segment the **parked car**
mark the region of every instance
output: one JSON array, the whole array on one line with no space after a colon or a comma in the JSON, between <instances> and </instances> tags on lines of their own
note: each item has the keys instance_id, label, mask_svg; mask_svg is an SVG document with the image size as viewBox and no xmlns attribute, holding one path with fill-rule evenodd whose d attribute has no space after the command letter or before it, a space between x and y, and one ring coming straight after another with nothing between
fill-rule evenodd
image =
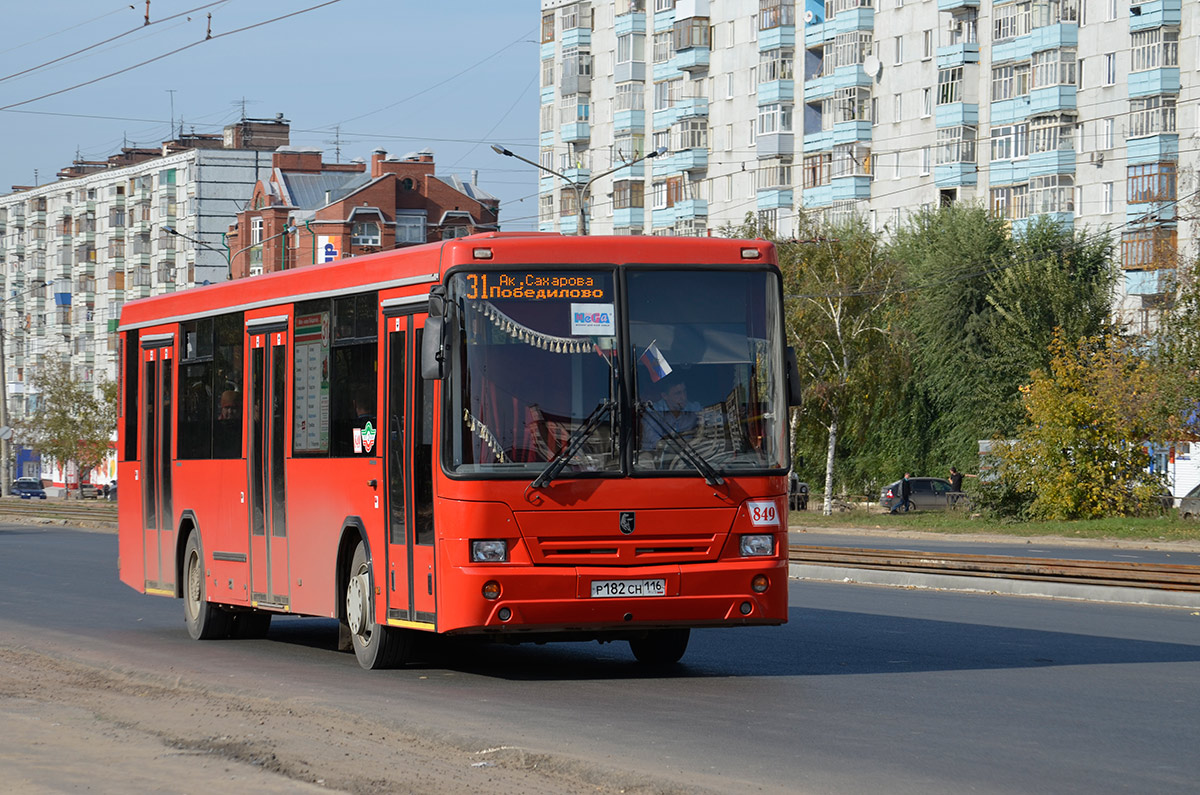
<instances>
[{"instance_id":1,"label":"parked car","mask_svg":"<svg viewBox=\"0 0 1200 795\"><path fill-rule=\"evenodd\" d=\"M796 474L792 473L789 478L789 510L806 510L809 497L809 488L808 484L800 480Z\"/></svg>"},{"instance_id":2,"label":"parked car","mask_svg":"<svg viewBox=\"0 0 1200 795\"><path fill-rule=\"evenodd\" d=\"M100 489L92 483L84 483L79 486L79 497L82 499L98 499L100 495Z\"/></svg>"},{"instance_id":3,"label":"parked car","mask_svg":"<svg viewBox=\"0 0 1200 795\"><path fill-rule=\"evenodd\" d=\"M12 494L19 496L23 499L30 499L37 498L45 500L47 496L40 480L36 478L28 477L23 477L17 479L13 484L11 490Z\"/></svg>"},{"instance_id":4,"label":"parked car","mask_svg":"<svg viewBox=\"0 0 1200 795\"><path fill-rule=\"evenodd\" d=\"M1185 519L1193 519L1200 518L1200 483L1189 491L1184 497L1180 498L1178 507L1179 515Z\"/></svg>"},{"instance_id":5,"label":"parked car","mask_svg":"<svg viewBox=\"0 0 1200 795\"><path fill-rule=\"evenodd\" d=\"M946 479L933 477L909 477L911 488L910 501L913 508L918 510L945 509L966 498L961 492L953 492L950 482ZM902 503L900 480L886 486L881 492L880 503L884 509L890 511Z\"/></svg>"}]
</instances>

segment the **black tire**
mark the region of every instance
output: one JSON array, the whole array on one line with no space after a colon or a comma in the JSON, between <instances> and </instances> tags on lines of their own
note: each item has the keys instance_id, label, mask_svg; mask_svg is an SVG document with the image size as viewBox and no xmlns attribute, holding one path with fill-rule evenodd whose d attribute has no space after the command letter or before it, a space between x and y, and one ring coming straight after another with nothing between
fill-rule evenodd
<instances>
[{"instance_id":1,"label":"black tire","mask_svg":"<svg viewBox=\"0 0 1200 795\"><path fill-rule=\"evenodd\" d=\"M185 622L189 635L195 640L207 640L227 637L230 630L230 613L207 601L207 579L199 532L192 532L186 545L183 566L183 596L185 615Z\"/></svg>"},{"instance_id":2,"label":"black tire","mask_svg":"<svg viewBox=\"0 0 1200 795\"><path fill-rule=\"evenodd\" d=\"M238 612L231 615L230 637L236 639L260 639L266 637L271 624L272 614L268 612Z\"/></svg>"},{"instance_id":3,"label":"black tire","mask_svg":"<svg viewBox=\"0 0 1200 795\"><path fill-rule=\"evenodd\" d=\"M377 624L374 620L373 589L365 544L360 541L355 550L346 584L345 600L346 614L353 649L360 665L366 669L378 669L393 668L405 663L410 655L411 639L406 631Z\"/></svg>"},{"instance_id":4,"label":"black tire","mask_svg":"<svg viewBox=\"0 0 1200 795\"><path fill-rule=\"evenodd\" d=\"M663 666L675 664L684 656L690 637L690 628L651 631L644 638L630 639L629 643L632 653L639 662L646 665Z\"/></svg>"}]
</instances>

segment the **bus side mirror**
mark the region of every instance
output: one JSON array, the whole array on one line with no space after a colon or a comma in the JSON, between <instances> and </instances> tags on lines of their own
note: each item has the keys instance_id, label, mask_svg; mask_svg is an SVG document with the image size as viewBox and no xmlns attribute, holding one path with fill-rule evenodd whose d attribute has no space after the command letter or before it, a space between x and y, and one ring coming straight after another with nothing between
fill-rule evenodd
<instances>
[{"instance_id":1,"label":"bus side mirror","mask_svg":"<svg viewBox=\"0 0 1200 795\"><path fill-rule=\"evenodd\" d=\"M786 374L788 406L792 407L801 405L803 400L801 382L795 349L789 345L786 350Z\"/></svg>"},{"instance_id":2,"label":"bus side mirror","mask_svg":"<svg viewBox=\"0 0 1200 795\"><path fill-rule=\"evenodd\" d=\"M445 323L446 307L444 287L439 286L430 291L428 315L424 327L421 354L421 377L427 380L441 380L445 374Z\"/></svg>"}]
</instances>

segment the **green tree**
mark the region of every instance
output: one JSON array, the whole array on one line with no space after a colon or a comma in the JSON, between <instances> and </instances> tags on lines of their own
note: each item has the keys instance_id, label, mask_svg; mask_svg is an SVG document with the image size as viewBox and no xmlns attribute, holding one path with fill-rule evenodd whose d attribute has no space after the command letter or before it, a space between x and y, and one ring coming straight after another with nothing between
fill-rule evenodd
<instances>
[{"instance_id":1,"label":"green tree","mask_svg":"<svg viewBox=\"0 0 1200 795\"><path fill-rule=\"evenodd\" d=\"M1137 348L1130 340L1111 334L1072 341L1060 333L1051 341L1049 369L1035 371L1031 382L1020 389L1027 420L1015 439L994 448L1000 480L1012 488L1032 496L1031 515L1036 518L1069 519L1150 513L1158 509L1157 497L1165 491L1161 476L1147 472L1151 459L1145 445L1178 439L1186 399L1183 380L1159 358Z\"/></svg>"},{"instance_id":2,"label":"green tree","mask_svg":"<svg viewBox=\"0 0 1200 795\"><path fill-rule=\"evenodd\" d=\"M20 429L22 440L64 467L72 463L81 477L103 462L108 450L112 432L116 426L117 402L117 383L106 381L101 384L101 397L96 397L90 384L78 381L73 377L68 362L59 362L46 367L33 381L33 386L40 394L37 410L23 422Z\"/></svg>"}]
</instances>

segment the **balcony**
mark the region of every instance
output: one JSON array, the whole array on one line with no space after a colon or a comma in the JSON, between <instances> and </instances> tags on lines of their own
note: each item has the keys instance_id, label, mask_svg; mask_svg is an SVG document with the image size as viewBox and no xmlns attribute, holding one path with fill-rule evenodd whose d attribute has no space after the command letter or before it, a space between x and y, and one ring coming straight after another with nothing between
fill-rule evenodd
<instances>
[{"instance_id":1,"label":"balcony","mask_svg":"<svg viewBox=\"0 0 1200 795\"><path fill-rule=\"evenodd\" d=\"M950 164L935 165L934 170L935 184L939 187L951 187L977 184L977 167L975 163L948 163Z\"/></svg>"},{"instance_id":2,"label":"balcony","mask_svg":"<svg viewBox=\"0 0 1200 795\"><path fill-rule=\"evenodd\" d=\"M693 47L677 52L672 61L672 65L678 70L690 73L706 71L709 67L710 59L710 47Z\"/></svg>"},{"instance_id":3,"label":"balcony","mask_svg":"<svg viewBox=\"0 0 1200 795\"><path fill-rule=\"evenodd\" d=\"M576 122L562 125L560 129L560 137L563 142L581 142L590 140L590 125L586 122Z\"/></svg>"},{"instance_id":4,"label":"balcony","mask_svg":"<svg viewBox=\"0 0 1200 795\"><path fill-rule=\"evenodd\" d=\"M795 147L794 132L768 133L758 135L756 139L756 150L758 159L780 156L790 156L794 151Z\"/></svg>"},{"instance_id":5,"label":"balcony","mask_svg":"<svg viewBox=\"0 0 1200 795\"><path fill-rule=\"evenodd\" d=\"M1181 25L1181 18L1182 0L1148 0L1144 2L1140 0L1130 0L1130 32L1160 27L1166 25Z\"/></svg>"},{"instance_id":6,"label":"balcony","mask_svg":"<svg viewBox=\"0 0 1200 795\"><path fill-rule=\"evenodd\" d=\"M705 170L708 166L708 150L704 148L692 148L675 152L671 158L675 170L687 172Z\"/></svg>"},{"instance_id":7,"label":"balcony","mask_svg":"<svg viewBox=\"0 0 1200 795\"><path fill-rule=\"evenodd\" d=\"M1132 97L1152 96L1165 94L1178 95L1181 91L1180 69L1176 67L1165 67L1156 69L1130 73L1127 77L1128 95Z\"/></svg>"}]
</instances>

